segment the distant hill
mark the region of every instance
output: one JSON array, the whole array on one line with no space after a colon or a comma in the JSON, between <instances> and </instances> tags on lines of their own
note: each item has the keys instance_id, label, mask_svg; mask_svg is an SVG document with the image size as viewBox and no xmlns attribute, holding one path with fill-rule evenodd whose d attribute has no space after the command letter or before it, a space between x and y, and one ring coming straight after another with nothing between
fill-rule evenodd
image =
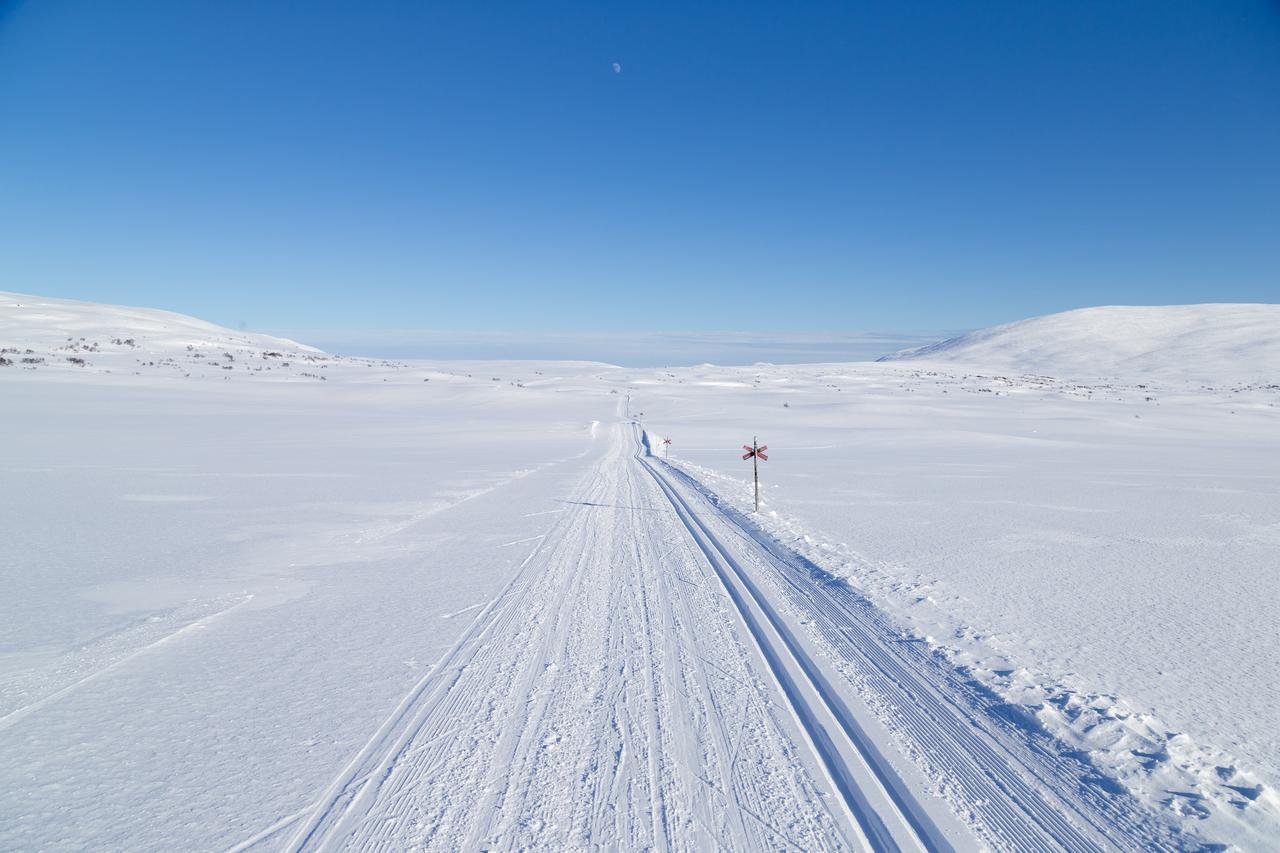
<instances>
[{"instance_id":1,"label":"distant hill","mask_svg":"<svg viewBox=\"0 0 1280 853\"><path fill-rule=\"evenodd\" d=\"M110 305L5 292L0 292L0 355L9 367L41 369L134 372L143 367L167 366L172 371L188 372L194 367L219 368L233 364L278 365L291 360L312 361L329 358L320 350L283 338L232 330L180 314L154 309Z\"/></svg>"},{"instance_id":2,"label":"distant hill","mask_svg":"<svg viewBox=\"0 0 1280 853\"><path fill-rule=\"evenodd\" d=\"M1110 306L1080 309L987 328L922 347L902 351L883 357L878 361L915 360L1009 373L1032 373L1072 379L1118 378L1207 383L1280 383L1280 304L1200 304L1168 306Z\"/></svg>"},{"instance_id":3,"label":"distant hill","mask_svg":"<svg viewBox=\"0 0 1280 853\"><path fill-rule=\"evenodd\" d=\"M149 382L153 380L244 380L258 382L401 383L421 388L424 381L434 385L482 384L486 387L527 387L570 376L591 375L616 368L598 363L548 359L528 360L405 361L383 358L340 356L286 338L229 329L182 314L156 309L113 305L0 291L0 380L36 381L45 380Z\"/></svg>"}]
</instances>

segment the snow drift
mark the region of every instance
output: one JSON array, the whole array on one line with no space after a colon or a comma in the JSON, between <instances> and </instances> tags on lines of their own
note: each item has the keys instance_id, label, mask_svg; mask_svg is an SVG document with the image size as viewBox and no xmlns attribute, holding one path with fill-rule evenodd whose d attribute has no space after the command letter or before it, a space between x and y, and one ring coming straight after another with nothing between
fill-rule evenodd
<instances>
[{"instance_id":1,"label":"snow drift","mask_svg":"<svg viewBox=\"0 0 1280 853\"><path fill-rule=\"evenodd\" d=\"M982 329L927 346L905 350L883 357L879 361L924 360L1012 373L1035 373L1075 379L1124 378L1221 384L1274 382L1280 379L1280 304L1200 304L1169 306L1110 306L1079 309Z\"/></svg>"}]
</instances>

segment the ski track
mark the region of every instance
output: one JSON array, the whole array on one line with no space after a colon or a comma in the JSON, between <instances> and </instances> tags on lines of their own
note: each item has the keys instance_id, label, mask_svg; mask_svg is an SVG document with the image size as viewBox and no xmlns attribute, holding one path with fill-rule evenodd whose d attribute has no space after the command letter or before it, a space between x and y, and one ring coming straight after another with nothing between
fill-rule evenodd
<instances>
[{"instance_id":1,"label":"ski track","mask_svg":"<svg viewBox=\"0 0 1280 853\"><path fill-rule=\"evenodd\" d=\"M618 423L609 430L610 448L516 573L315 802L237 847L284 843L284 850L521 849L949 850L984 846L1015 850L1183 849L1189 842L1120 793L1082 757L1071 755L902 634L853 589L773 540L685 473L648 454L647 437L635 426ZM885 743L911 757L920 771L911 777L899 773Z\"/></svg>"},{"instance_id":2,"label":"ski track","mask_svg":"<svg viewBox=\"0 0 1280 853\"><path fill-rule=\"evenodd\" d=\"M806 625L808 650L800 653L823 677L821 661L828 661L847 695L859 696L893 732L896 741L925 766L955 810L965 814L992 847L1013 850L1183 850L1202 846L1145 810L1082 755L1052 738L1026 716L930 653L921 643L905 642L901 630L854 588L781 544L685 472L654 457L650 462L694 500L727 547L726 556L747 580L778 621Z\"/></svg>"},{"instance_id":3,"label":"ski track","mask_svg":"<svg viewBox=\"0 0 1280 853\"><path fill-rule=\"evenodd\" d=\"M233 604L207 614L180 627L91 671L86 675L0 717L0 732L7 730L28 716L60 700L87 685L131 662L135 659L202 629L254 599L253 594L246 594Z\"/></svg>"},{"instance_id":4,"label":"ski track","mask_svg":"<svg viewBox=\"0 0 1280 853\"><path fill-rule=\"evenodd\" d=\"M789 712L765 677L714 574L696 552L655 486L630 459L623 425L613 427L612 446L573 504L558 519L505 591L486 609L331 786L286 843L286 849L574 849L605 848L848 850L850 831L808 754L798 749Z\"/></svg>"}]
</instances>

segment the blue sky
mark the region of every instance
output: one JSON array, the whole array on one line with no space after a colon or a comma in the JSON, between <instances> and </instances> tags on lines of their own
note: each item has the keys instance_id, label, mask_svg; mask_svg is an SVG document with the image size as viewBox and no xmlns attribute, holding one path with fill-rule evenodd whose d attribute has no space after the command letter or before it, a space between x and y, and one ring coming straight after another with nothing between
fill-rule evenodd
<instances>
[{"instance_id":1,"label":"blue sky","mask_svg":"<svg viewBox=\"0 0 1280 853\"><path fill-rule=\"evenodd\" d=\"M956 330L1094 304L1280 300L1280 10L1276 2L697 3L334 3L27 0L0 4L0 289L169 308L226 324L305 335L312 330L373 342L392 329L411 351L413 329L596 333L710 330L817 332Z\"/></svg>"}]
</instances>

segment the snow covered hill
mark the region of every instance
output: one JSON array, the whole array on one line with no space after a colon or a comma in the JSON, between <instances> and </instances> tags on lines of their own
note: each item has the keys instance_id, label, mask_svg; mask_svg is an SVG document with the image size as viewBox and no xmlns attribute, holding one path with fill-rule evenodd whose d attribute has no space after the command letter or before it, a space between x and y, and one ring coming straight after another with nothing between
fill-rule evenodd
<instances>
[{"instance_id":1,"label":"snow covered hill","mask_svg":"<svg viewBox=\"0 0 1280 853\"><path fill-rule=\"evenodd\" d=\"M12 379L130 382L146 384L156 380L242 380L258 382L418 384L425 382L522 388L615 369L610 365L593 362L470 360L463 362L402 361L336 355L286 338L233 330L181 314L156 309L112 305L0 291L0 376Z\"/></svg>"},{"instance_id":2,"label":"snow covered hill","mask_svg":"<svg viewBox=\"0 0 1280 853\"><path fill-rule=\"evenodd\" d=\"M259 371L298 359L311 360L327 358L321 350L283 338L231 330L188 316L162 310L109 305L4 292L0 292L0 357L5 359L4 367L38 370L87 370L91 372L137 372L161 370L232 370L250 363Z\"/></svg>"},{"instance_id":3,"label":"snow covered hill","mask_svg":"<svg viewBox=\"0 0 1280 853\"><path fill-rule=\"evenodd\" d=\"M1173 306L1111 306L1080 309L983 329L923 347L901 351L884 357L879 361L922 360L1018 374L1040 374L1073 379L1116 378L1211 384L1264 384L1280 380L1280 304L1201 304Z\"/></svg>"}]
</instances>

